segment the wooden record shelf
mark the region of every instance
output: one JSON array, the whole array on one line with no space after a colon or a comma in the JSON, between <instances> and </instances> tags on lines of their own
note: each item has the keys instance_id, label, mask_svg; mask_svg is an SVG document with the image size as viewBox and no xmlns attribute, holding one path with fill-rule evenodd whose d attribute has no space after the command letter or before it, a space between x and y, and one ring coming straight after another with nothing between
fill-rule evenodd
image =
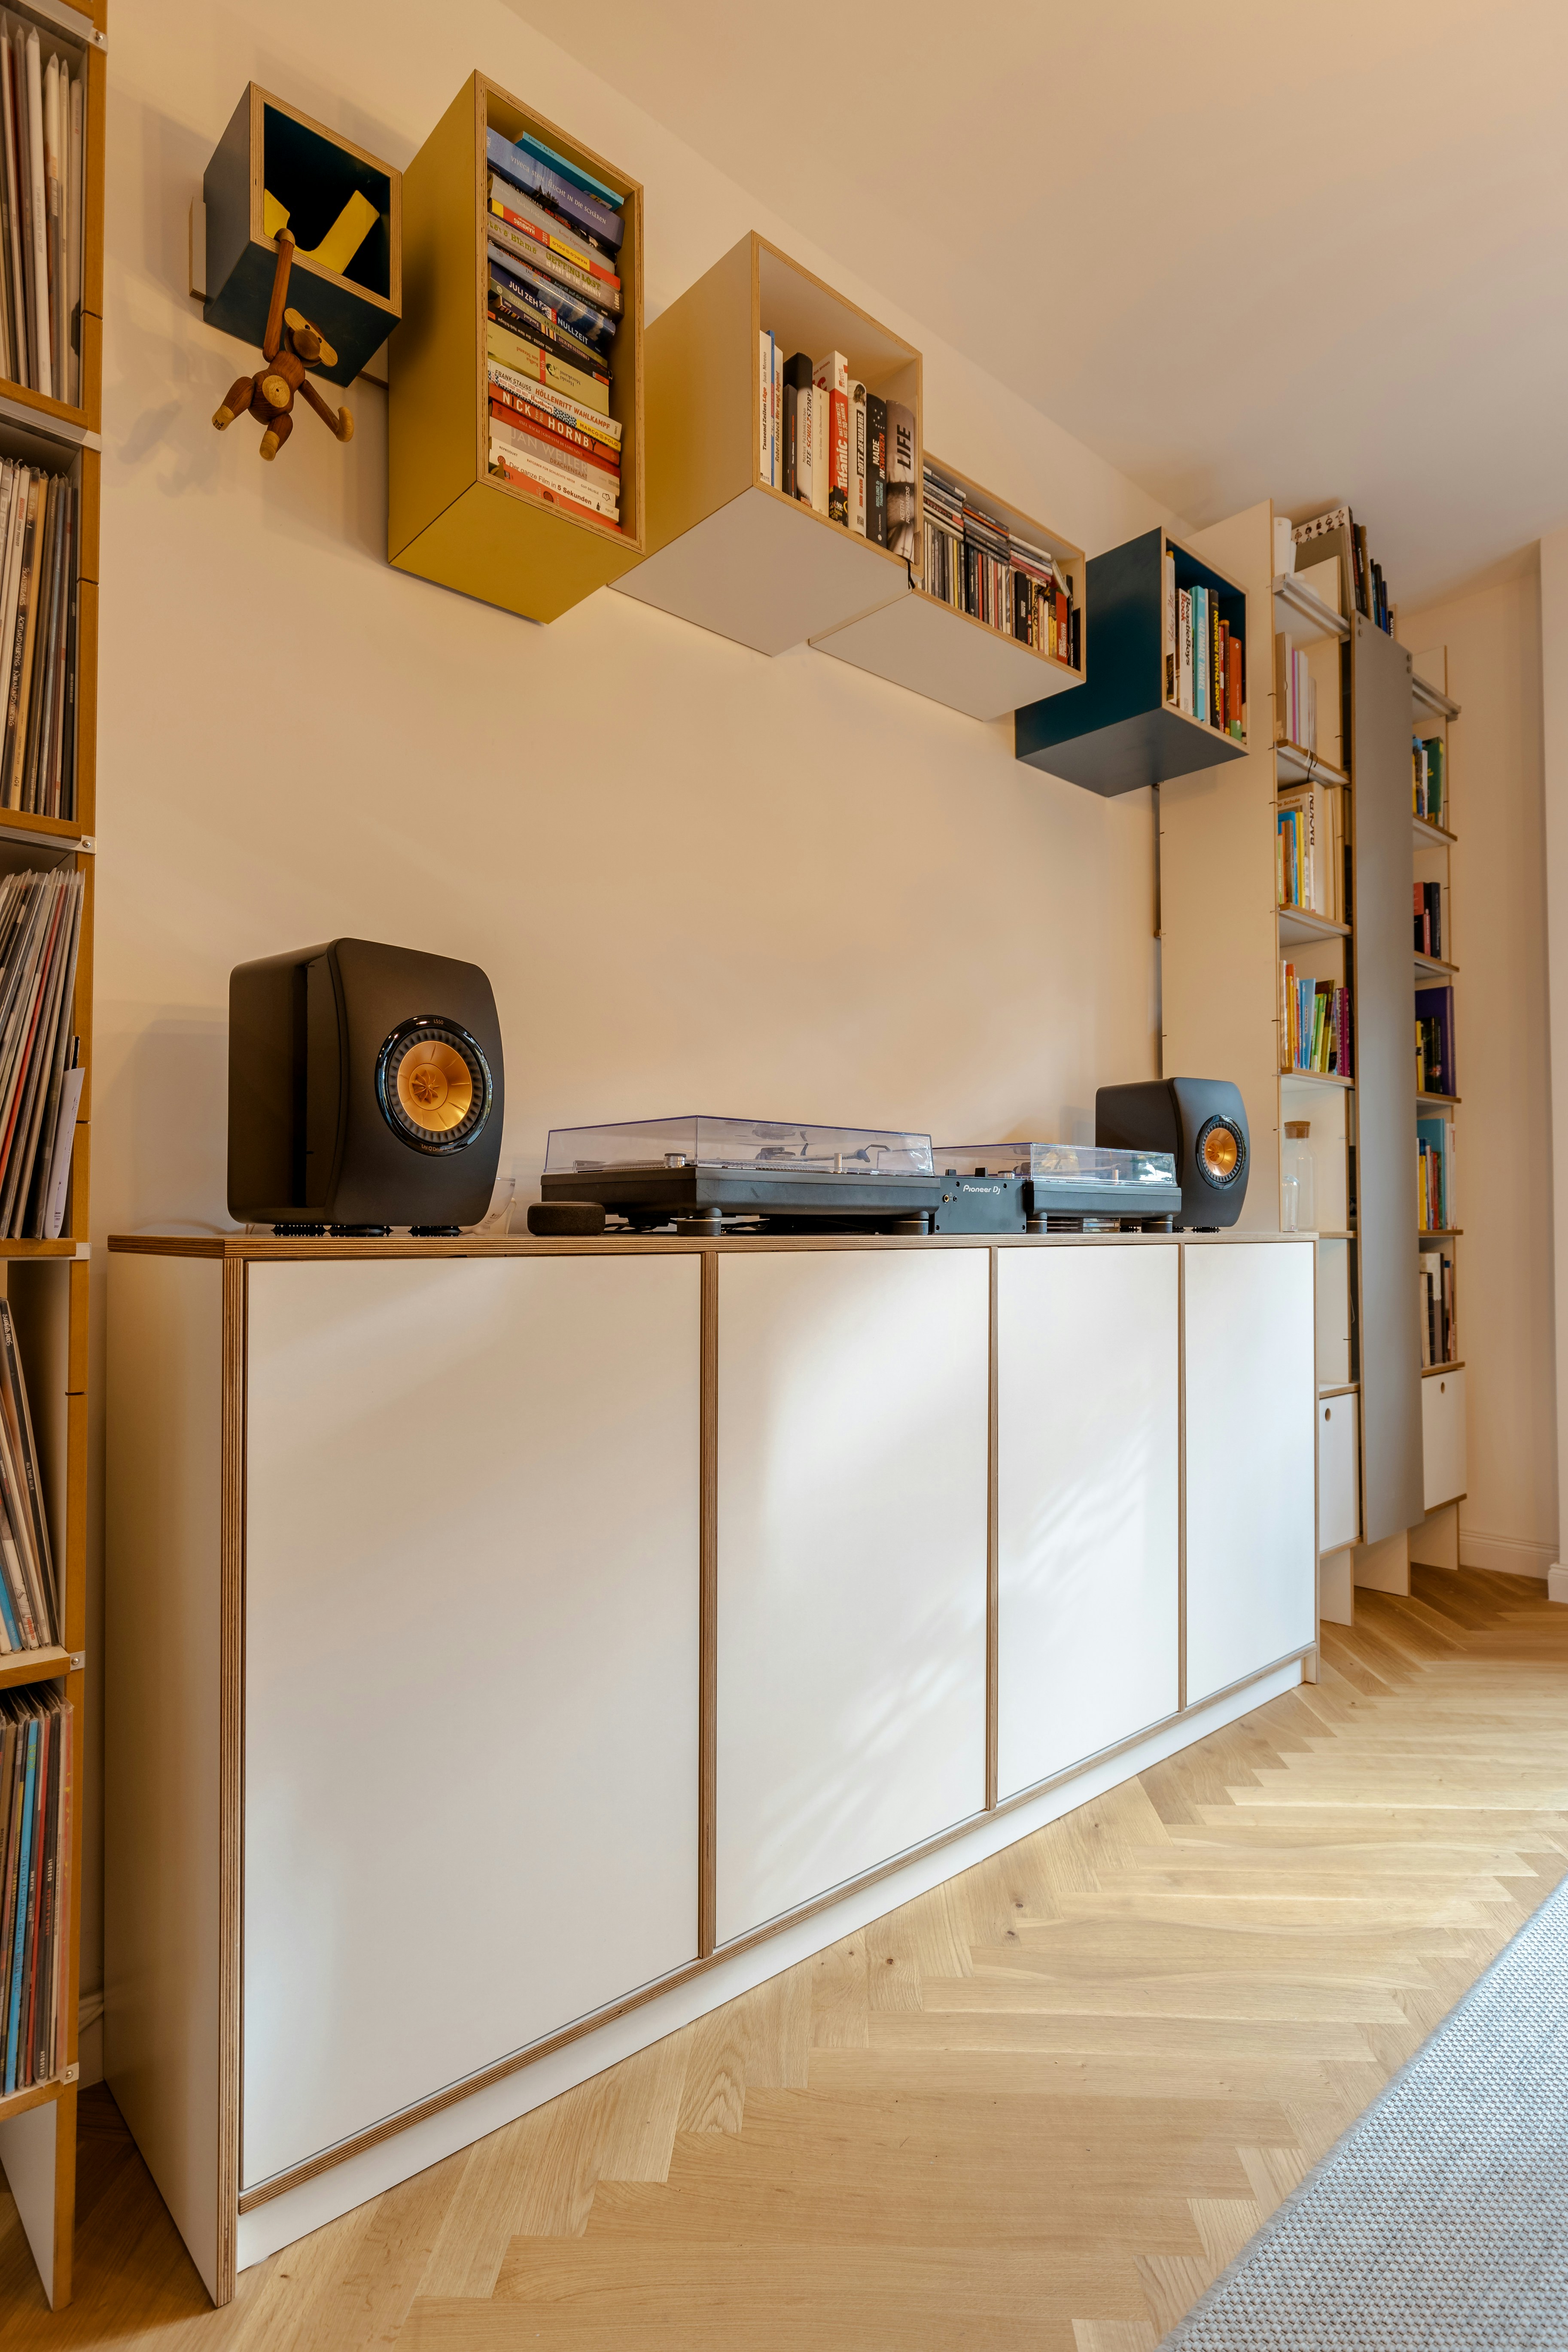
<instances>
[{"instance_id":1,"label":"wooden record shelf","mask_svg":"<svg viewBox=\"0 0 1568 2352\"><path fill-rule=\"evenodd\" d=\"M0 1282L13 1309L44 1474L61 1612L60 1643L0 1657L0 1688L58 1687L71 1713L76 1801L71 1830L60 2066L52 2077L0 2098L0 2158L45 2294L57 2310L71 2297L77 2163L78 2021L81 1910L88 1463L89 1190L90 1153L97 678L107 47L107 0L92 0L88 13L57 2L31 8L23 1L11 13L38 27L41 38L79 47L84 93L84 240L80 322L81 399L74 406L0 378L0 455L65 475L79 489L77 734L77 807L70 818L0 808L0 873L71 866L85 880L72 1019L85 1072L74 1144L66 1227L58 1240L0 1239Z\"/></svg>"},{"instance_id":2,"label":"wooden record shelf","mask_svg":"<svg viewBox=\"0 0 1568 2352\"><path fill-rule=\"evenodd\" d=\"M816 648L979 720L1000 719L1032 702L1084 683L1084 669L1051 653L1021 641L934 595L912 573L910 592L860 619L810 640ZM1085 556L1073 543L985 489L945 461L928 452L923 462L961 487L966 501L1012 535L1058 558L1072 583L1074 606L1082 614Z\"/></svg>"},{"instance_id":3,"label":"wooden record shelf","mask_svg":"<svg viewBox=\"0 0 1568 2352\"><path fill-rule=\"evenodd\" d=\"M906 561L763 480L761 465L761 333L771 331L786 353L842 352L856 380L911 409L916 421L916 546L921 539L921 361L919 351L752 231L652 322L646 339L647 457L647 559L615 584L626 594L768 656L818 639L911 593Z\"/></svg>"}]
</instances>

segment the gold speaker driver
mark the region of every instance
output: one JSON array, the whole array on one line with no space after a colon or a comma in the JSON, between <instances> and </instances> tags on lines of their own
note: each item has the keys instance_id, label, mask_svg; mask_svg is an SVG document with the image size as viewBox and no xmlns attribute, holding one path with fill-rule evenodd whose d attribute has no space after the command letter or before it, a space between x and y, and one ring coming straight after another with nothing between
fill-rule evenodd
<instances>
[{"instance_id":1,"label":"gold speaker driver","mask_svg":"<svg viewBox=\"0 0 1568 2352\"><path fill-rule=\"evenodd\" d=\"M400 1140L423 1152L443 1154L466 1148L484 1128L491 1105L491 1082L488 1064L476 1040L459 1024L437 1016L419 1016L399 1024L384 1044L377 1059L376 1091L383 1116Z\"/></svg>"},{"instance_id":2,"label":"gold speaker driver","mask_svg":"<svg viewBox=\"0 0 1568 2352\"><path fill-rule=\"evenodd\" d=\"M1240 1172L1243 1162L1243 1145L1239 1131L1227 1121L1215 1116L1205 1123L1197 1138L1195 1154L1200 1169L1212 1185L1227 1187L1234 1182Z\"/></svg>"}]
</instances>

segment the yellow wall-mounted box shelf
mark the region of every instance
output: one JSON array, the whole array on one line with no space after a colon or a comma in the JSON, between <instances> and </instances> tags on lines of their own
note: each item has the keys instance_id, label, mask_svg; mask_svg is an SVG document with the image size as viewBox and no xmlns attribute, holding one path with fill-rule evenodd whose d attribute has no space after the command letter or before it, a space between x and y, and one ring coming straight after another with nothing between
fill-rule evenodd
<instances>
[{"instance_id":1,"label":"yellow wall-mounted box shelf","mask_svg":"<svg viewBox=\"0 0 1568 2352\"><path fill-rule=\"evenodd\" d=\"M1002 632L927 592L917 575L910 595L834 631L813 637L814 647L977 719L994 719L1084 682L1084 669ZM1074 604L1081 613L1084 591L1084 551L982 488L929 452L924 462L962 488L966 501L1018 539L1056 557L1072 582Z\"/></svg>"},{"instance_id":2,"label":"yellow wall-mounted box shelf","mask_svg":"<svg viewBox=\"0 0 1568 2352\"><path fill-rule=\"evenodd\" d=\"M626 593L764 654L778 654L910 593L907 562L772 487L761 475L761 334L770 331L785 354L843 352L852 377L912 410L916 422L916 545L920 545L919 469L922 363L918 351L752 232L650 325L647 337L648 559L617 586Z\"/></svg>"},{"instance_id":3,"label":"yellow wall-mounted box shelf","mask_svg":"<svg viewBox=\"0 0 1568 2352\"><path fill-rule=\"evenodd\" d=\"M639 563L643 555L643 191L641 185L477 72L462 89L404 175L404 318L389 346L388 553L394 566L537 621L548 622ZM486 338L488 180L486 133L492 127L511 142L531 134L624 197L625 236L619 261L625 310L610 359L610 413L623 425L620 528L568 511L531 490L490 475Z\"/></svg>"}]
</instances>

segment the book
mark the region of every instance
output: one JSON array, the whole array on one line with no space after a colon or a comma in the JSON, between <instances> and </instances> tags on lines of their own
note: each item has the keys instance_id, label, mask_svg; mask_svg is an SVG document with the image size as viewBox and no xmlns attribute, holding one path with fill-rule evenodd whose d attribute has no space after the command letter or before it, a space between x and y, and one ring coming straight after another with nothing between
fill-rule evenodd
<instances>
[{"instance_id":1,"label":"book","mask_svg":"<svg viewBox=\"0 0 1568 2352\"><path fill-rule=\"evenodd\" d=\"M916 529L918 508L918 455L913 411L903 404L891 400L886 404L887 457L885 499L888 549L913 565L920 557Z\"/></svg>"},{"instance_id":2,"label":"book","mask_svg":"<svg viewBox=\"0 0 1568 2352\"><path fill-rule=\"evenodd\" d=\"M625 226L623 210L582 186L572 167L544 161L548 149L536 153L527 145L515 146L492 128L487 131L487 157L493 170L523 192L545 203L609 254L617 254L624 240Z\"/></svg>"},{"instance_id":3,"label":"book","mask_svg":"<svg viewBox=\"0 0 1568 2352\"><path fill-rule=\"evenodd\" d=\"M855 534L863 538L868 537L868 428L866 387L862 382L853 381L849 389L849 457L850 467L849 527Z\"/></svg>"},{"instance_id":4,"label":"book","mask_svg":"<svg viewBox=\"0 0 1568 2352\"><path fill-rule=\"evenodd\" d=\"M1193 668L1193 620L1192 590L1182 589L1177 592L1177 683L1178 709L1189 716L1194 713L1194 696Z\"/></svg>"},{"instance_id":5,"label":"book","mask_svg":"<svg viewBox=\"0 0 1568 2352\"><path fill-rule=\"evenodd\" d=\"M617 531L621 529L616 515L606 511L602 503L592 502L577 493L578 486L568 478L558 477L544 462L524 457L521 453L492 439L489 451L489 468L496 476L582 519Z\"/></svg>"},{"instance_id":6,"label":"book","mask_svg":"<svg viewBox=\"0 0 1568 2352\"><path fill-rule=\"evenodd\" d=\"M618 212L624 205L624 197L599 179L568 160L531 134L524 134L518 142L519 149L554 172L581 191L598 199L612 211Z\"/></svg>"},{"instance_id":7,"label":"book","mask_svg":"<svg viewBox=\"0 0 1568 2352\"><path fill-rule=\"evenodd\" d=\"M784 363L783 371L783 397L782 433L784 455L782 489L786 496L805 499L805 502L810 504L809 487L803 491L801 467L801 439L804 422L800 405L803 395L812 388L812 362L805 353L796 352Z\"/></svg>"},{"instance_id":8,"label":"book","mask_svg":"<svg viewBox=\"0 0 1568 2352\"><path fill-rule=\"evenodd\" d=\"M830 520L847 527L849 520L850 448L848 404L850 376L845 355L835 351L814 362L813 389L823 397L822 440L826 462L826 510Z\"/></svg>"},{"instance_id":9,"label":"book","mask_svg":"<svg viewBox=\"0 0 1568 2352\"><path fill-rule=\"evenodd\" d=\"M826 475L819 441L821 416L820 403L814 384L808 382L797 389L796 494L800 501L816 510L826 510Z\"/></svg>"},{"instance_id":10,"label":"book","mask_svg":"<svg viewBox=\"0 0 1568 2352\"><path fill-rule=\"evenodd\" d=\"M883 548L889 544L886 503L887 457L887 403L881 396L867 391L867 540Z\"/></svg>"},{"instance_id":11,"label":"book","mask_svg":"<svg viewBox=\"0 0 1568 2352\"><path fill-rule=\"evenodd\" d=\"M771 415L773 337L766 328L760 330L758 385L759 389L759 473L761 480L768 486L776 487L773 467L773 437Z\"/></svg>"},{"instance_id":12,"label":"book","mask_svg":"<svg viewBox=\"0 0 1568 2352\"><path fill-rule=\"evenodd\" d=\"M618 455L622 445L623 428L621 423L533 376L525 374L491 357L487 362L488 378L493 388L510 397L519 398L595 437L605 450Z\"/></svg>"},{"instance_id":13,"label":"book","mask_svg":"<svg viewBox=\"0 0 1568 2352\"><path fill-rule=\"evenodd\" d=\"M1448 985L1416 990L1415 995L1417 1076L1418 1094L1452 1097L1458 1094L1453 1051L1453 991Z\"/></svg>"},{"instance_id":14,"label":"book","mask_svg":"<svg viewBox=\"0 0 1568 2352\"><path fill-rule=\"evenodd\" d=\"M622 279L610 260L590 239L574 231L561 217L492 172L489 184L489 201L492 215L505 221L513 231L522 233L592 281L601 291L594 296L603 309L621 310Z\"/></svg>"},{"instance_id":15,"label":"book","mask_svg":"<svg viewBox=\"0 0 1568 2352\"><path fill-rule=\"evenodd\" d=\"M529 378L578 402L602 416L608 417L610 385L608 377L576 365L526 331L519 331L492 315L487 323L487 350L489 357L521 376Z\"/></svg>"},{"instance_id":16,"label":"book","mask_svg":"<svg viewBox=\"0 0 1568 2352\"><path fill-rule=\"evenodd\" d=\"M541 273L616 320L622 315L622 297L617 284L610 284L563 256L544 241L539 232L527 225L515 223L492 201L488 226L489 236Z\"/></svg>"},{"instance_id":17,"label":"book","mask_svg":"<svg viewBox=\"0 0 1568 2352\"><path fill-rule=\"evenodd\" d=\"M1167 548L1164 558L1164 630L1163 660L1164 699L1181 708L1177 674L1178 656L1178 613L1174 554Z\"/></svg>"},{"instance_id":18,"label":"book","mask_svg":"<svg viewBox=\"0 0 1568 2352\"><path fill-rule=\"evenodd\" d=\"M601 366L607 362L616 333L616 321L595 304L560 286L522 257L510 253L492 236L487 241L492 287L499 286L510 303L536 314L560 335L574 339Z\"/></svg>"},{"instance_id":19,"label":"book","mask_svg":"<svg viewBox=\"0 0 1568 2352\"><path fill-rule=\"evenodd\" d=\"M510 454L510 461L612 519L619 518L619 480L591 461L582 458L543 436L497 416L492 410L489 430L492 453L499 446Z\"/></svg>"}]
</instances>

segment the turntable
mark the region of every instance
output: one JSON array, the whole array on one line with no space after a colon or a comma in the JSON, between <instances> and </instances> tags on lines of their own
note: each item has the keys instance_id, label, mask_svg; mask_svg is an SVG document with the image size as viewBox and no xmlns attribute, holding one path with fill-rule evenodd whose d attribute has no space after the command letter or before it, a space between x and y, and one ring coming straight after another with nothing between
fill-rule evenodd
<instances>
[{"instance_id":1,"label":"turntable","mask_svg":"<svg viewBox=\"0 0 1568 2352\"><path fill-rule=\"evenodd\" d=\"M943 1176L943 1198L933 1223L935 1231L1026 1231L1033 1234L1076 1231L1168 1230L1183 1202L1173 1156L1167 1152L1023 1140L984 1145L942 1145L933 1148L933 1164Z\"/></svg>"},{"instance_id":2,"label":"turntable","mask_svg":"<svg viewBox=\"0 0 1568 2352\"><path fill-rule=\"evenodd\" d=\"M530 1213L531 1229L545 1233L591 1231L611 1215L637 1232L671 1225L680 1234L719 1233L726 1230L927 1232L942 1196L928 1135L692 1114L653 1120L550 1131L539 1213Z\"/></svg>"}]
</instances>

